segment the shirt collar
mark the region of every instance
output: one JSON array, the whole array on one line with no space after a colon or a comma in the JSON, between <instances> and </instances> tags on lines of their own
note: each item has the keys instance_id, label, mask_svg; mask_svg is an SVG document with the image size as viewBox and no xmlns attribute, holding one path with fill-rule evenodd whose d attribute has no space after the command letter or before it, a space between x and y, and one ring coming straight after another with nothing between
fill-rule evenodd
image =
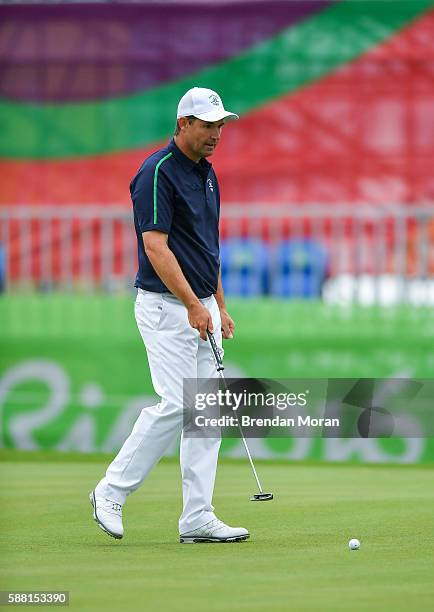
<instances>
[{"instance_id":1,"label":"shirt collar","mask_svg":"<svg viewBox=\"0 0 434 612\"><path fill-rule=\"evenodd\" d=\"M186 172L190 172L194 169L202 170L202 172L205 168L208 172L212 165L205 158L201 158L199 162L197 163L192 160L183 153L178 147L173 138L168 145L168 150L172 152L177 160L181 163Z\"/></svg>"}]
</instances>

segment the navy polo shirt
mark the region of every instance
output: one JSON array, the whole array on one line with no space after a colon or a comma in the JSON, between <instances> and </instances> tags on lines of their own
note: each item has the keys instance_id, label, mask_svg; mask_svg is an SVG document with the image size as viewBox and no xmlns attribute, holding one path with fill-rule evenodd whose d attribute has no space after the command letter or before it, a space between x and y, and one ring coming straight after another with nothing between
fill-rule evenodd
<instances>
[{"instance_id":1,"label":"navy polo shirt","mask_svg":"<svg viewBox=\"0 0 434 612\"><path fill-rule=\"evenodd\" d=\"M174 254L186 278L197 297L204 298L216 293L219 273L219 232L220 194L216 176L210 163L204 157L197 163L185 156L172 140L167 146L147 158L132 181L130 187L130 191L133 204L135 229L137 237L139 267L134 286L150 291L162 293L169 291L154 270L144 248L142 233L146 231L157 230L168 234L168 245Z\"/></svg>"}]
</instances>

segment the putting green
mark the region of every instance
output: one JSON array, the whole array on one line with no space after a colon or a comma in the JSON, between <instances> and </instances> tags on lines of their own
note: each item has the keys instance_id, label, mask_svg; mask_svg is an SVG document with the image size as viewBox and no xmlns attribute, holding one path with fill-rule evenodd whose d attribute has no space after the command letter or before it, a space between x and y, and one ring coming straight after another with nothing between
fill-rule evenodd
<instances>
[{"instance_id":1,"label":"putting green","mask_svg":"<svg viewBox=\"0 0 434 612\"><path fill-rule=\"evenodd\" d=\"M432 512L434 496L432 468L303 464L259 463L261 478L276 495L273 502L252 504L248 500L255 487L246 462L221 461L215 493L216 514L229 523L249 527L252 539L240 544L179 545L176 522L182 506L178 463L169 459L159 464L141 489L129 499L124 511L125 537L118 543L101 532L93 521L87 494L102 474L108 458L67 455L22 454L15 451L0 452L2 477L1 590L70 590L70 609L84 611L136 610L189 611L253 610L257 611L284 610L431 610L434 594L432 544ZM358 537L362 544L360 551L348 551L349 538Z\"/></svg>"}]
</instances>

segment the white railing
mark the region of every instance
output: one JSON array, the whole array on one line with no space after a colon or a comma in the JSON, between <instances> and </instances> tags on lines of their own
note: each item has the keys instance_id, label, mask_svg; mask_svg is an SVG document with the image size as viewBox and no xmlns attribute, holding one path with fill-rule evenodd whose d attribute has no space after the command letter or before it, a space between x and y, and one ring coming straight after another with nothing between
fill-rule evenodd
<instances>
[{"instance_id":1,"label":"white railing","mask_svg":"<svg viewBox=\"0 0 434 612\"><path fill-rule=\"evenodd\" d=\"M393 294L393 301L419 301L411 295L420 293L420 286L429 297L434 276L434 205L415 206L299 205L233 205L222 206L221 240L235 242L239 239L260 242L271 252L283 241L313 242L323 247L327 260L327 278L323 287L323 296L331 301L335 299L382 302ZM117 206L18 206L0 209L0 243L4 256L4 272L6 289L12 291L24 288L82 290L111 290L131 288L137 269L137 249L131 209ZM278 274L276 259L270 256L270 275Z\"/></svg>"}]
</instances>

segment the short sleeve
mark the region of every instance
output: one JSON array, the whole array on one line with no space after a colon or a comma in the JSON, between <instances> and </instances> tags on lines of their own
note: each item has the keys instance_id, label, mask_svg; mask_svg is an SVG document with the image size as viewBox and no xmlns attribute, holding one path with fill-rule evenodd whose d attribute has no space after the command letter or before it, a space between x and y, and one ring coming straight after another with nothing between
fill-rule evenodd
<instances>
[{"instance_id":1,"label":"short sleeve","mask_svg":"<svg viewBox=\"0 0 434 612\"><path fill-rule=\"evenodd\" d=\"M174 195L173 190L173 186L162 166L167 158L163 158L159 162L144 167L138 176L136 180L131 194L135 213L141 232L156 230L169 233L174 213L173 204Z\"/></svg>"}]
</instances>

